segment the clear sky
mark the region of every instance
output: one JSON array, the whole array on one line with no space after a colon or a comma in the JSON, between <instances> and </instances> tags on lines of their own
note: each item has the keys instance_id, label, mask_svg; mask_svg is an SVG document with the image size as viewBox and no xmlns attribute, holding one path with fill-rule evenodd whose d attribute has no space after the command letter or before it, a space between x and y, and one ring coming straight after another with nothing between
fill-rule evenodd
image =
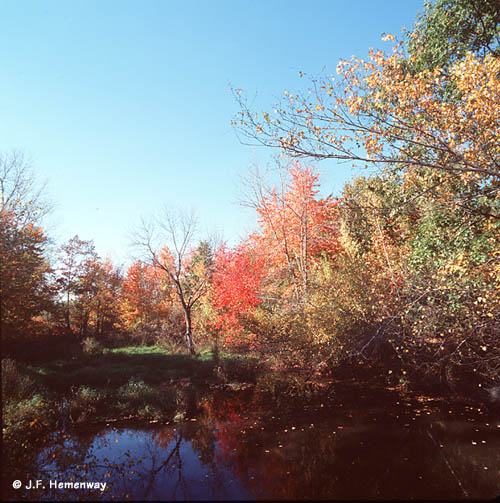
<instances>
[{"instance_id":1,"label":"clear sky","mask_svg":"<svg viewBox=\"0 0 500 503\"><path fill-rule=\"evenodd\" d=\"M230 90L230 85L257 96L258 109L270 109L284 90L299 87L298 71L319 75L324 69L333 72L339 59L366 55L369 47L385 47L380 38L383 32L399 34L402 26L411 27L417 12L423 9L423 0L329 0L207 1L0 0L0 151L19 147L28 153L41 180L48 180L48 193L56 204L52 219L52 235L61 242L77 234L83 239L93 239L98 252L118 263L130 261L129 234L143 216L161 209L163 205L197 209L203 231L219 230L231 245L253 228L253 215L237 205L239 177L254 160L263 166L271 160L272 151L240 145L229 122L238 109ZM340 193L343 182L352 175L351 168L328 161L320 164L325 192Z\"/></svg>"}]
</instances>

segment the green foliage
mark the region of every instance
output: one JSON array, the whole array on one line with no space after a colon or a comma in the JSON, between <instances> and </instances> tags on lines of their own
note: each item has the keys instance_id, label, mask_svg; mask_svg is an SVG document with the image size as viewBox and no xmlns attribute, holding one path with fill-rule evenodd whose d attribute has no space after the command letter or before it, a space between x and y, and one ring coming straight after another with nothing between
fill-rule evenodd
<instances>
[{"instance_id":1,"label":"green foliage","mask_svg":"<svg viewBox=\"0 0 500 503\"><path fill-rule=\"evenodd\" d=\"M29 432L37 433L43 430L45 432L55 425L56 417L54 409L50 407L51 404L44 395L37 393L26 399L21 400L15 403L2 402L3 425L7 433L21 438Z\"/></svg>"},{"instance_id":2,"label":"green foliage","mask_svg":"<svg viewBox=\"0 0 500 503\"><path fill-rule=\"evenodd\" d=\"M456 61L462 59L468 52L472 52L483 57L489 53L500 57L500 11L497 0L437 0L433 2L426 2L424 12L418 16L413 31L408 34L408 50L411 67L415 71L420 71L426 69L432 70L436 67L446 68Z\"/></svg>"}]
</instances>

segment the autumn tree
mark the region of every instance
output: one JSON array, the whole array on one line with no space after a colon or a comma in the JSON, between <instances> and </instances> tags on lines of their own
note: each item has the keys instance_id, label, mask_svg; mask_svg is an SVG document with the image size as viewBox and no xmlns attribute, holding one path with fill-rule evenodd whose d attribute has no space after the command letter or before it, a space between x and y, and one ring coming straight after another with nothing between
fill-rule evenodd
<instances>
[{"instance_id":1,"label":"autumn tree","mask_svg":"<svg viewBox=\"0 0 500 503\"><path fill-rule=\"evenodd\" d=\"M35 175L28 161L22 152L0 153L0 338L5 344L4 348L6 352L15 351L21 342L39 333L42 327L37 317L44 312L52 311L54 291L49 280L50 268L46 255L47 238L41 227L42 219L50 210L50 204L45 201L43 186L37 183Z\"/></svg>"},{"instance_id":2,"label":"autumn tree","mask_svg":"<svg viewBox=\"0 0 500 503\"><path fill-rule=\"evenodd\" d=\"M210 255L202 241L198 248L193 247L197 230L197 219L194 212L188 213L165 211L161 219L148 223L144 222L137 238L137 244L148 254L151 265L165 273L173 287L184 314L186 343L191 354L195 354L195 344L193 338L193 309L207 290L209 279L212 271Z\"/></svg>"},{"instance_id":3,"label":"autumn tree","mask_svg":"<svg viewBox=\"0 0 500 503\"><path fill-rule=\"evenodd\" d=\"M15 215L19 223L28 225L31 224L41 225L43 217L47 215L52 209L52 205L45 195L46 191L45 184L38 181L34 170L29 159L23 151L19 150L13 150L9 152L0 152L0 201L1 209Z\"/></svg>"},{"instance_id":4,"label":"autumn tree","mask_svg":"<svg viewBox=\"0 0 500 503\"><path fill-rule=\"evenodd\" d=\"M120 294L122 315L126 329L133 332L137 331L144 332L159 330L162 322L168 318L171 308L172 301L169 280L163 271L137 260L129 268L121 286Z\"/></svg>"},{"instance_id":5,"label":"autumn tree","mask_svg":"<svg viewBox=\"0 0 500 503\"><path fill-rule=\"evenodd\" d=\"M245 204L254 208L258 214L259 231L250 236L261 250L265 250L268 260L278 268L282 268L293 290L293 295L297 303L306 302L307 296L310 270L315 260L323 253L330 254L338 251L338 232L336 211L337 201L330 196L323 198L319 197L319 174L311 167L293 162L283 168L279 166L279 182L273 186L268 186L258 171L253 171L247 179L247 197Z\"/></svg>"},{"instance_id":6,"label":"autumn tree","mask_svg":"<svg viewBox=\"0 0 500 503\"><path fill-rule=\"evenodd\" d=\"M66 329L68 333L73 333L73 324L71 317L71 313L75 311L74 300L84 293L84 286L85 278L91 273L92 265L99 259L93 243L91 240L86 241L81 239L76 235L68 241L68 243L61 246L60 254L61 266L59 270L59 276L58 280L65 304L64 313Z\"/></svg>"},{"instance_id":7,"label":"autumn tree","mask_svg":"<svg viewBox=\"0 0 500 503\"><path fill-rule=\"evenodd\" d=\"M99 338L111 333L119 323L119 295L122 278L121 271L115 267L109 260L97 260L89 263L84 275L80 279L77 298L75 300L76 318L81 336L92 335Z\"/></svg>"},{"instance_id":8,"label":"autumn tree","mask_svg":"<svg viewBox=\"0 0 500 503\"><path fill-rule=\"evenodd\" d=\"M210 288L210 297L214 310L211 326L222 334L225 345L242 343L246 340L252 340L252 335L245 325L245 321L255 314L255 309L263 302L260 294L261 284L266 271L264 254L260 253L249 241L241 244L234 249L230 249L223 245L216 251L214 272Z\"/></svg>"},{"instance_id":9,"label":"autumn tree","mask_svg":"<svg viewBox=\"0 0 500 503\"><path fill-rule=\"evenodd\" d=\"M4 343L4 351L7 353L14 350L22 341L39 332L40 324L36 323L35 317L45 311L50 311L53 305L53 298L54 292L50 285L48 277L50 272L50 267L45 256L46 237L41 229L33 224L26 224L17 220L16 215L5 209L0 209L0 333L1 339Z\"/></svg>"},{"instance_id":10,"label":"autumn tree","mask_svg":"<svg viewBox=\"0 0 500 503\"><path fill-rule=\"evenodd\" d=\"M310 166L302 166L295 161L283 166L279 164L274 186L257 170L253 170L245 180L245 194L243 203L256 211L258 218L258 227L248 238L232 249L222 247L216 252L215 271L210 291L210 296L214 310L214 325L223 335L226 344L245 345L280 358L292 357L298 359L306 352L312 356L313 340L317 335L312 329L317 311L318 291L323 288L317 284L315 276L323 261L333 259L340 250L337 206L339 202L330 196L322 198L319 194L319 174Z\"/></svg>"},{"instance_id":11,"label":"autumn tree","mask_svg":"<svg viewBox=\"0 0 500 503\"><path fill-rule=\"evenodd\" d=\"M58 270L58 281L63 304L64 321L67 334L76 334L79 341L90 335L99 337L110 331L118 323L119 315L119 292L122 279L120 271L108 260L102 261L96 251L92 240L82 240L76 235L65 244L61 246L60 255L60 266Z\"/></svg>"}]
</instances>

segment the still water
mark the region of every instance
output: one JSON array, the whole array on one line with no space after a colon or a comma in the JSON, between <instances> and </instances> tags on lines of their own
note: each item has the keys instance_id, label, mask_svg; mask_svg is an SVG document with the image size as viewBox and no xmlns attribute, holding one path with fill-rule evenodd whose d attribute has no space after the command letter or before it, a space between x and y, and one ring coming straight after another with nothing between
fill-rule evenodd
<instances>
[{"instance_id":1,"label":"still water","mask_svg":"<svg viewBox=\"0 0 500 503\"><path fill-rule=\"evenodd\" d=\"M500 419L474 407L463 405L451 406L421 396L403 400L397 393L365 390L344 393L330 389L307 396L280 395L279 390L215 391L200 397L195 408L187 417L176 423L159 422L135 427L110 425L98 428L54 433L51 444L38 455L38 468L29 478L42 479L45 489L18 492L26 499L63 500L103 499L108 500L245 500L264 499L493 499L500 495ZM49 488L50 480L60 482L107 482L105 491Z\"/></svg>"}]
</instances>

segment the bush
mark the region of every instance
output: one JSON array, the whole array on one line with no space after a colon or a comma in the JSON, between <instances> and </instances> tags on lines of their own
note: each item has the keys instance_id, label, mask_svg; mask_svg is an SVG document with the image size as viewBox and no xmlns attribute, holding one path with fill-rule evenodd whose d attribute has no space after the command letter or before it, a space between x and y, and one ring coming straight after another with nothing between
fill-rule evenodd
<instances>
[{"instance_id":1,"label":"bush","mask_svg":"<svg viewBox=\"0 0 500 503\"><path fill-rule=\"evenodd\" d=\"M104 348L100 342L96 339L92 337L90 337L83 340L82 345L83 352L86 354L93 355L102 354L104 350Z\"/></svg>"},{"instance_id":2,"label":"bush","mask_svg":"<svg viewBox=\"0 0 500 503\"><path fill-rule=\"evenodd\" d=\"M185 343L165 337L163 337L158 339L157 345L168 354L181 354L186 352L187 347Z\"/></svg>"},{"instance_id":3,"label":"bush","mask_svg":"<svg viewBox=\"0 0 500 503\"><path fill-rule=\"evenodd\" d=\"M98 409L100 404L104 402L106 395L98 390L85 386L81 386L75 390L68 404L68 412L69 418L73 423L77 423L86 421L91 417L95 415Z\"/></svg>"},{"instance_id":4,"label":"bush","mask_svg":"<svg viewBox=\"0 0 500 503\"><path fill-rule=\"evenodd\" d=\"M48 401L40 394L34 394L29 398L9 403L3 402L2 412L3 414L3 425L9 433L28 431L33 428L32 432L37 432L39 426L50 427L54 424L54 409Z\"/></svg>"},{"instance_id":5,"label":"bush","mask_svg":"<svg viewBox=\"0 0 500 503\"><path fill-rule=\"evenodd\" d=\"M116 402L117 413L122 416L126 414L136 414L143 419L158 419L169 416L173 413L177 404L177 394L175 390L156 389L142 381L131 378L129 381L118 389L117 404Z\"/></svg>"}]
</instances>

